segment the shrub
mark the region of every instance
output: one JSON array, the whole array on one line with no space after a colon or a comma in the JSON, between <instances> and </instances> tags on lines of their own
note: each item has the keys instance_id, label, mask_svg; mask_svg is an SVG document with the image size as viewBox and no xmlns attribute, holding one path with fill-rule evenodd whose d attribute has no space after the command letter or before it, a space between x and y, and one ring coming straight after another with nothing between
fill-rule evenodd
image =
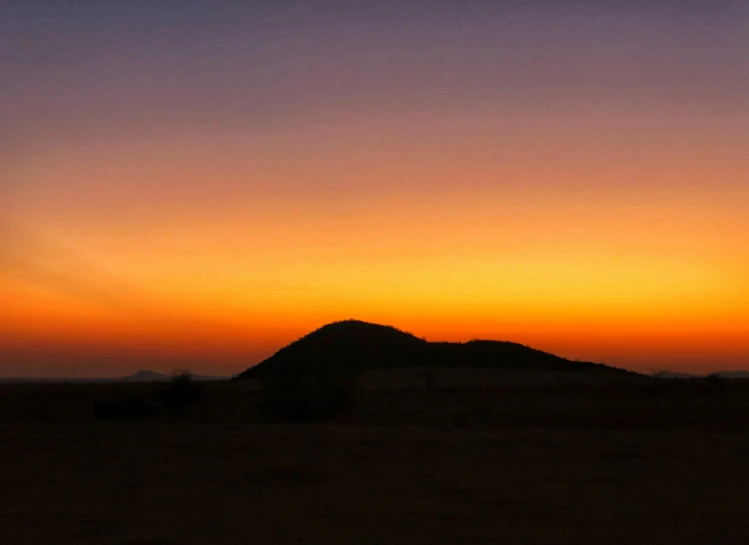
<instances>
[{"instance_id":1,"label":"shrub","mask_svg":"<svg viewBox=\"0 0 749 545\"><path fill-rule=\"evenodd\" d=\"M190 407L198 404L203 398L203 387L194 381L190 372L186 371L175 371L172 375L171 379L167 385L158 391L157 398L167 406L175 416L180 417L184 416L185 411Z\"/></svg>"}]
</instances>

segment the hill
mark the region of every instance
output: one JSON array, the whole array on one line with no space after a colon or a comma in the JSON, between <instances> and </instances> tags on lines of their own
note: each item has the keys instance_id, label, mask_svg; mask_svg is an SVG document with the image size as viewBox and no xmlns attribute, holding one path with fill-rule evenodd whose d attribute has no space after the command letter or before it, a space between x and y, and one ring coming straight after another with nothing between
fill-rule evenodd
<instances>
[{"instance_id":1,"label":"hill","mask_svg":"<svg viewBox=\"0 0 749 545\"><path fill-rule=\"evenodd\" d=\"M135 373L121 378L118 380L125 382L166 382L170 380L170 376L166 374L161 373L148 370L140 370Z\"/></svg>"},{"instance_id":2,"label":"hill","mask_svg":"<svg viewBox=\"0 0 749 545\"><path fill-rule=\"evenodd\" d=\"M665 370L663 371L658 371L650 375L654 378L663 379L685 379L700 378L700 375L685 372L671 371Z\"/></svg>"},{"instance_id":3,"label":"hill","mask_svg":"<svg viewBox=\"0 0 749 545\"><path fill-rule=\"evenodd\" d=\"M735 371L721 371L711 374L726 379L745 380L749 379L749 371L741 370L737 370Z\"/></svg>"},{"instance_id":4,"label":"hill","mask_svg":"<svg viewBox=\"0 0 749 545\"><path fill-rule=\"evenodd\" d=\"M109 383L138 383L161 382L167 382L171 380L171 375L148 370L140 370L132 374L116 378L104 377L40 377L0 377L0 383L8 384L61 383L88 384ZM192 379L196 381L216 381L227 380L228 377L209 376L197 375L192 374Z\"/></svg>"},{"instance_id":5,"label":"hill","mask_svg":"<svg viewBox=\"0 0 749 545\"><path fill-rule=\"evenodd\" d=\"M140 370L135 373L115 380L121 382L167 382L172 380L172 375L148 370ZM226 377L211 376L199 375L190 373L191 378L196 381L217 381L226 380Z\"/></svg>"},{"instance_id":6,"label":"hill","mask_svg":"<svg viewBox=\"0 0 749 545\"><path fill-rule=\"evenodd\" d=\"M733 380L749 380L749 371L743 370L732 370L728 371L719 371L706 374L696 374L684 372L660 371L651 375L652 377L662 379L703 379L707 377L716 377Z\"/></svg>"},{"instance_id":7,"label":"hill","mask_svg":"<svg viewBox=\"0 0 749 545\"><path fill-rule=\"evenodd\" d=\"M366 371L378 369L429 368L467 369L480 368L543 371L579 371L610 375L612 379L636 374L596 363L573 361L519 344L510 342L476 340L463 343L429 342L392 327L353 320L347 320L326 325L283 348L272 356L238 375L237 380L254 378L271 385L325 380L334 381L355 377Z\"/></svg>"}]
</instances>

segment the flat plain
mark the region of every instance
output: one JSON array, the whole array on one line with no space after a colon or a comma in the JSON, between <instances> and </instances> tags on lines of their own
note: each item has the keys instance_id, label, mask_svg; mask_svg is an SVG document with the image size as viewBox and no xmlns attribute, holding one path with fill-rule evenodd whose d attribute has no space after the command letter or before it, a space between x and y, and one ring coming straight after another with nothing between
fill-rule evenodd
<instances>
[{"instance_id":1,"label":"flat plain","mask_svg":"<svg viewBox=\"0 0 749 545\"><path fill-rule=\"evenodd\" d=\"M413 392L361 393L353 414L325 423L268 423L252 412L259 395L232 385L211 385L204 401L181 419L165 414L138 419L101 420L90 416L93 400L148 392L148 386L10 386L1 388L0 421L0 544L99 544L144 545L238 543L380 544L477 543L542 544L620 543L663 544L749 543L749 429L744 424L747 405L744 388L726 392L613 392L600 389L558 392L528 389L503 392Z\"/></svg>"}]
</instances>

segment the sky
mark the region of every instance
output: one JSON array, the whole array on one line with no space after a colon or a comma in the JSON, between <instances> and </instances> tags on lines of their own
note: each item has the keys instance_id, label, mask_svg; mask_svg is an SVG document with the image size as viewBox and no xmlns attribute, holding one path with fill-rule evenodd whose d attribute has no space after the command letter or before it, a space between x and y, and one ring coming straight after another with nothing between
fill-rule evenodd
<instances>
[{"instance_id":1,"label":"sky","mask_svg":"<svg viewBox=\"0 0 749 545\"><path fill-rule=\"evenodd\" d=\"M749 366L749 3L673 1L322 1L186 2L3 2L0 6L0 358L0 376L114 376L145 367L228 375L242 370L329 321L353 318L393 325L429 340L465 341L476 338L516 341L561 355L647 372L666 369L705 372Z\"/></svg>"}]
</instances>

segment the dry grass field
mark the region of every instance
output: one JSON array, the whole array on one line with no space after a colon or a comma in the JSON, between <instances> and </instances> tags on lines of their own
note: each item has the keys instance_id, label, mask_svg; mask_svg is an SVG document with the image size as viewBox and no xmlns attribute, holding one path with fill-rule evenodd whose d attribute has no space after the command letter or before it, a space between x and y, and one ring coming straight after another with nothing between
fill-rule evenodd
<instances>
[{"instance_id":1,"label":"dry grass field","mask_svg":"<svg viewBox=\"0 0 749 545\"><path fill-rule=\"evenodd\" d=\"M253 411L259 395L232 384L210 386L203 402L181 419L163 414L141 419L103 420L90 416L93 400L149 393L150 385L108 385L6 386L0 390L0 544L272 544L472 544L665 544L749 543L749 429L743 426L748 417L728 418L749 405L743 389L724 392L616 392L597 390L551 392L526 389L504 392L362 393L352 414L331 422L303 424L262 423Z\"/></svg>"}]
</instances>

